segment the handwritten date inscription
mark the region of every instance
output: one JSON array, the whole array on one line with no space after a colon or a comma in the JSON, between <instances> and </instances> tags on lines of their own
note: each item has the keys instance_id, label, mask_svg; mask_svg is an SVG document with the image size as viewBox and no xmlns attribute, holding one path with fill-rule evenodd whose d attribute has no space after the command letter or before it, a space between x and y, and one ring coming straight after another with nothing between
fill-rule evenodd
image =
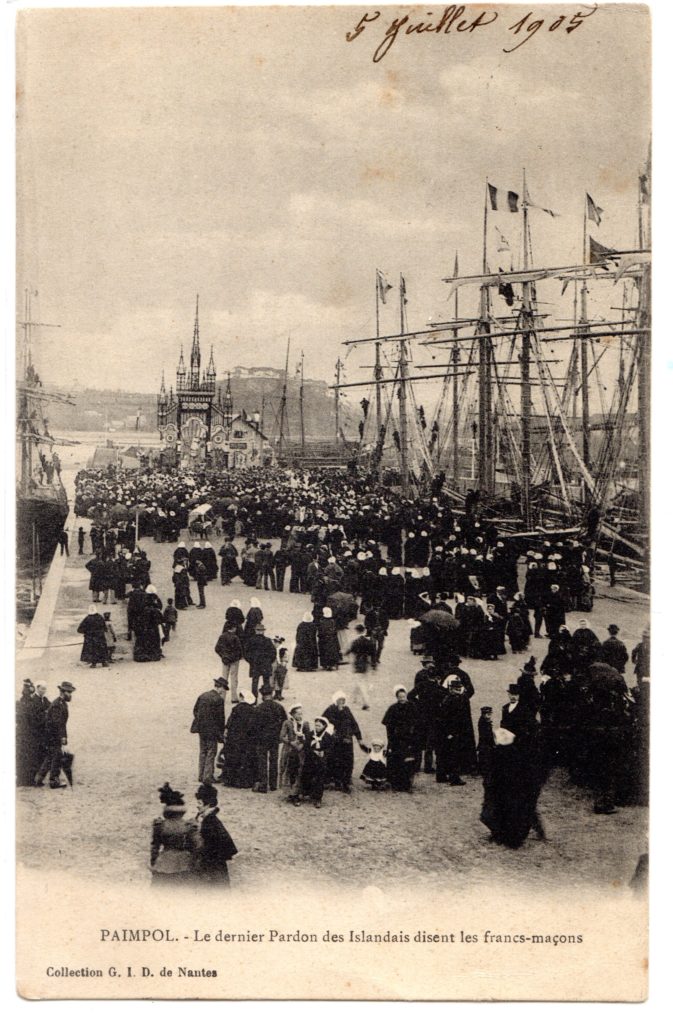
<instances>
[{"instance_id":1,"label":"handwritten date inscription","mask_svg":"<svg viewBox=\"0 0 673 1024\"><path fill-rule=\"evenodd\" d=\"M373 54L372 60L376 63L382 60L399 37L424 34L445 35L452 33L474 33L479 30L484 30L498 22L502 24L505 17L501 10L482 10L475 14L472 5L467 15L465 5L449 5L438 18L431 12L427 12L428 20L414 20L408 15L393 19L387 24L378 25L377 29L384 27L383 34ZM558 15L556 8L553 16L540 17L530 10L513 23L505 25L505 29L510 35L512 45L503 47L503 52L511 53L523 46L540 31L559 32L561 36L571 34L596 12L598 4L571 13ZM367 28L381 18L381 11L373 10L364 14L352 30L346 33L346 40L353 43Z\"/></svg>"}]
</instances>

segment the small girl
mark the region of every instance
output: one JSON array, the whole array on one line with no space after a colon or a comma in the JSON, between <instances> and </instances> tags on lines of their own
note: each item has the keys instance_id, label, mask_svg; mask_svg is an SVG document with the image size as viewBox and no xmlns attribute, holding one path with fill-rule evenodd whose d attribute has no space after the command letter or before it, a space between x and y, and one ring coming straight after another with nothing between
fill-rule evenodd
<instances>
[{"instance_id":1,"label":"small girl","mask_svg":"<svg viewBox=\"0 0 673 1024\"><path fill-rule=\"evenodd\" d=\"M116 642L116 634L111 622L111 612L105 612L103 616L105 623L105 638L108 654L108 660L113 661L112 656L115 650Z\"/></svg>"},{"instance_id":2,"label":"small girl","mask_svg":"<svg viewBox=\"0 0 673 1024\"><path fill-rule=\"evenodd\" d=\"M277 659L273 669L272 677L274 693L274 699L281 701L284 699L282 695L284 686L286 685L288 669L288 649L285 647L277 647Z\"/></svg>"},{"instance_id":3,"label":"small girl","mask_svg":"<svg viewBox=\"0 0 673 1024\"><path fill-rule=\"evenodd\" d=\"M370 756L364 767L360 778L368 784L372 791L380 791L388 787L387 776L386 753L384 744L380 739L376 739L371 744Z\"/></svg>"},{"instance_id":4,"label":"small girl","mask_svg":"<svg viewBox=\"0 0 673 1024\"><path fill-rule=\"evenodd\" d=\"M162 640L162 645L169 641L171 632L177 629L178 612L174 605L173 599L169 598L163 614L163 628L164 636Z\"/></svg>"}]
</instances>

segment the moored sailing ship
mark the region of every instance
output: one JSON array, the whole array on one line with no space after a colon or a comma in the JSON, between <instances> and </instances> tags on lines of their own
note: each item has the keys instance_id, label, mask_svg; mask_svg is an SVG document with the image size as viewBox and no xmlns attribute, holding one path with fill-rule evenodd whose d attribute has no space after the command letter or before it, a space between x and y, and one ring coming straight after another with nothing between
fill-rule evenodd
<instances>
[{"instance_id":1,"label":"moored sailing ship","mask_svg":"<svg viewBox=\"0 0 673 1024\"><path fill-rule=\"evenodd\" d=\"M28 618L40 595L42 570L51 559L68 514L67 494L61 480L61 463L54 446L75 443L51 436L44 406L52 402L74 404L67 396L46 390L33 363L31 336L32 328L40 325L32 320L30 296L26 290L24 316L19 325L24 330L21 354L21 378L17 383L17 460L16 506L17 522L17 595L20 615Z\"/></svg>"},{"instance_id":2,"label":"moored sailing ship","mask_svg":"<svg viewBox=\"0 0 673 1024\"><path fill-rule=\"evenodd\" d=\"M409 331L406 320L407 285L399 275L399 329L389 335L379 331L380 309L392 287L380 270L375 271L376 335L344 342L346 346L373 346L374 378L353 382L338 380L334 389L369 388L369 395L361 401L360 457L375 473L392 472L402 492L410 497L439 485L458 503L478 501L482 516L523 541L539 533L581 533L597 559L615 559L641 576L646 570L649 548L650 176L649 161L638 181L638 232L630 246L610 247L593 238L604 214L588 193L584 198L582 260L555 266L535 265L530 226L531 210L557 218L556 212L531 201L525 177L517 193L485 183L481 274L460 277L456 255L453 277L446 277L453 317L432 319L423 329ZM516 214L522 253L516 268L509 245L492 218L495 212ZM442 382L433 412L417 400L415 382ZM551 317L548 308L554 308L570 285L575 295L572 318ZM476 307L459 316L459 295L478 289ZM560 283L560 295L551 292L543 304L537 294L543 282ZM491 258L504 261L506 249L511 268L492 273ZM498 238L496 254L487 239L494 229ZM621 306L614 305L616 284L621 284ZM432 353L433 362L423 361L419 353ZM589 310L589 284L596 295ZM449 355L443 364L434 353Z\"/></svg>"}]
</instances>

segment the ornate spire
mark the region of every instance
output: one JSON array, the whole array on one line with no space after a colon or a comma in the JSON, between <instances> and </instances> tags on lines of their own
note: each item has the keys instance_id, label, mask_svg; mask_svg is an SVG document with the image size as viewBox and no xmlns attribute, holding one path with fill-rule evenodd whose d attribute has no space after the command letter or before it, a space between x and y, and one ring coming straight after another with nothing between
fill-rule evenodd
<instances>
[{"instance_id":1,"label":"ornate spire","mask_svg":"<svg viewBox=\"0 0 673 1024\"><path fill-rule=\"evenodd\" d=\"M230 430L233 417L233 404L231 390L231 376L229 372L227 374L227 381L223 406L225 427Z\"/></svg>"},{"instance_id":2,"label":"ornate spire","mask_svg":"<svg viewBox=\"0 0 673 1024\"><path fill-rule=\"evenodd\" d=\"M200 350L199 327L199 298L197 294L196 301L196 308L190 364L191 378L191 388L198 388L200 380L200 363L201 357Z\"/></svg>"},{"instance_id":3,"label":"ornate spire","mask_svg":"<svg viewBox=\"0 0 673 1024\"><path fill-rule=\"evenodd\" d=\"M165 377L163 368L162 371L160 391L159 393L161 399L165 400L166 396Z\"/></svg>"},{"instance_id":4,"label":"ornate spire","mask_svg":"<svg viewBox=\"0 0 673 1024\"><path fill-rule=\"evenodd\" d=\"M216 379L216 370L214 362L213 346L211 344L210 357L206 372L206 376L207 380L210 384L214 384Z\"/></svg>"},{"instance_id":5,"label":"ornate spire","mask_svg":"<svg viewBox=\"0 0 673 1024\"><path fill-rule=\"evenodd\" d=\"M181 344L180 357L177 369L176 378L176 382L177 390L184 388L186 381L186 370L182 345Z\"/></svg>"}]
</instances>

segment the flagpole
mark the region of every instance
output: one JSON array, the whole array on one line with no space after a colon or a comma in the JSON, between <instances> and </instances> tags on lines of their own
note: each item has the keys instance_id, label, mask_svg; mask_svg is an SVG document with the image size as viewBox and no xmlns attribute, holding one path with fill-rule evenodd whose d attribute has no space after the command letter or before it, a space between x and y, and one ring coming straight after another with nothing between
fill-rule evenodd
<instances>
[{"instance_id":1,"label":"flagpole","mask_svg":"<svg viewBox=\"0 0 673 1024\"><path fill-rule=\"evenodd\" d=\"M458 395L458 375L457 370L460 358L460 348L458 340L458 330L457 326L454 330L454 342L452 358L454 368L453 389L453 407L452 411L453 421L453 472L454 488L458 487L460 469L459 464L459 418ZM457 322L459 315L459 306L458 289L456 289L454 300L454 317ZM458 252L456 251L454 267L454 277L458 277L459 271Z\"/></svg>"},{"instance_id":2,"label":"flagpole","mask_svg":"<svg viewBox=\"0 0 673 1024\"><path fill-rule=\"evenodd\" d=\"M480 317L479 362L478 371L479 393L478 426L478 472L479 490L486 493L490 490L489 444L488 439L490 412L490 366L487 334L489 330L488 317L488 289L484 284L481 289ZM484 197L482 273L487 275L487 242L489 191L487 180Z\"/></svg>"},{"instance_id":3,"label":"flagpole","mask_svg":"<svg viewBox=\"0 0 673 1024\"><path fill-rule=\"evenodd\" d=\"M406 323L405 310L405 295L406 289L403 277L400 273L400 325L401 329L399 371L400 380L399 391L399 418L401 481L402 495L408 497L409 487L408 455L407 448L407 401L406 388L407 366L406 340L404 336Z\"/></svg>"},{"instance_id":4,"label":"flagpole","mask_svg":"<svg viewBox=\"0 0 673 1024\"><path fill-rule=\"evenodd\" d=\"M531 333L530 329L533 325L532 292L531 282L523 282L521 362L522 471L522 512L525 528L531 527L531 504L530 500L531 478L531 460L530 431L532 403L530 375ZM523 221L523 269L527 270L529 265L528 212L528 201L525 168L523 168L523 181L522 213Z\"/></svg>"},{"instance_id":5,"label":"flagpole","mask_svg":"<svg viewBox=\"0 0 673 1024\"><path fill-rule=\"evenodd\" d=\"M376 445L379 444L382 419L381 381L381 345L379 341L375 341L375 364L374 368L375 386L376 420ZM380 336L380 272L377 268L376 275L376 283L375 287L376 295L376 334L377 340Z\"/></svg>"},{"instance_id":6,"label":"flagpole","mask_svg":"<svg viewBox=\"0 0 673 1024\"><path fill-rule=\"evenodd\" d=\"M376 270L375 287L376 309L376 337L380 337L380 326L379 321L380 317L379 308L379 269Z\"/></svg>"},{"instance_id":7,"label":"flagpole","mask_svg":"<svg viewBox=\"0 0 673 1024\"><path fill-rule=\"evenodd\" d=\"M588 345L589 341L587 324L588 318L587 298L588 292L586 276L582 281L580 296L581 301L580 314L580 373L581 377L583 460L586 467L590 470L590 418L588 372ZM585 193L583 216L583 261L585 265L590 261L590 254L588 250L588 229L587 216L588 204L587 193ZM586 492L586 482L583 477L583 485L586 500L588 496Z\"/></svg>"}]
</instances>

